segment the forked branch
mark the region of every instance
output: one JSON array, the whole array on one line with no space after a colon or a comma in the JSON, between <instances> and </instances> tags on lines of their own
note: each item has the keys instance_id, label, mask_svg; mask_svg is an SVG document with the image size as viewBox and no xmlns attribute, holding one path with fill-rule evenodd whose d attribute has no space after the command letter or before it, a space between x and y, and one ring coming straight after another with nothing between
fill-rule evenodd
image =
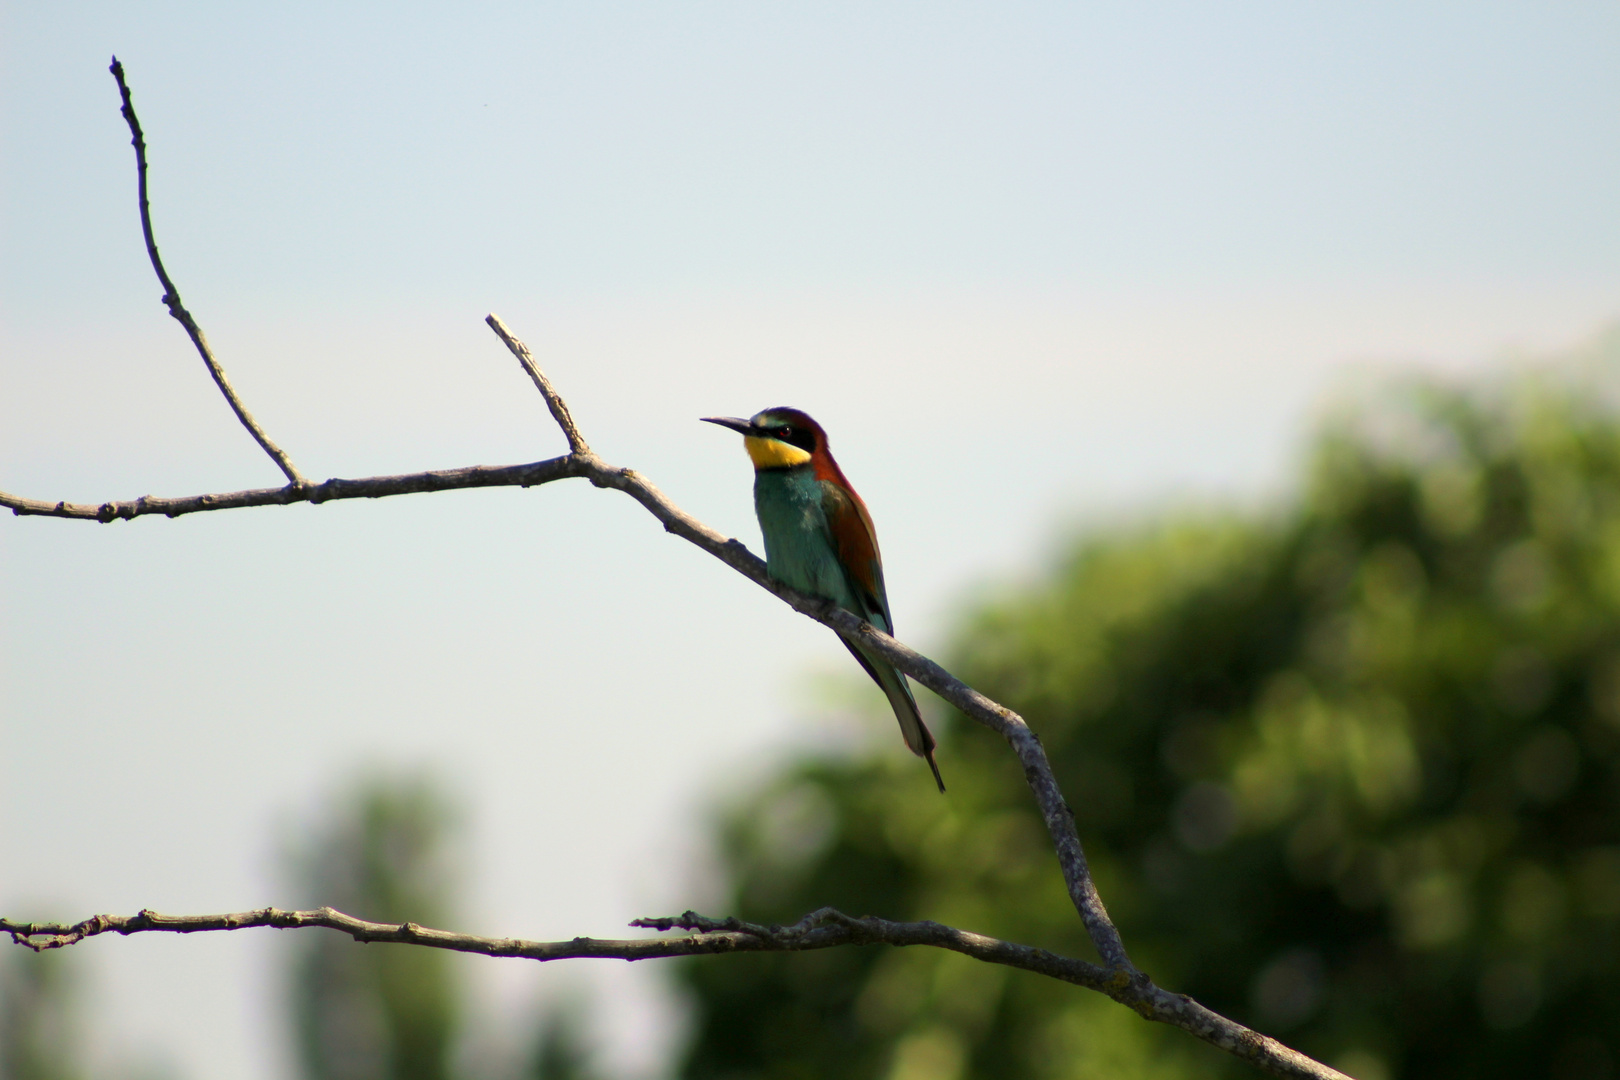
<instances>
[{"instance_id":1,"label":"forked branch","mask_svg":"<svg viewBox=\"0 0 1620 1080\"><path fill-rule=\"evenodd\" d=\"M792 951L855 944L931 945L1055 977L1102 992L1153 1020L1169 1023L1280 1076L1348 1080L1339 1073L1186 998L1161 989L1133 965L1094 885L1074 822L1039 740L1020 716L963 683L939 665L827 600L798 592L769 577L764 562L743 546L685 513L640 474L603 462L583 439L566 405L523 343L493 314L486 320L527 371L570 446L566 456L503 468L479 466L403 475L308 483L256 424L242 405L163 268L152 234L147 203L145 146L117 60L113 64L137 153L143 233L170 312L185 327L238 418L290 479L285 487L170 498L143 497L131 501L83 504L28 499L0 492L0 503L15 513L108 522L158 514L172 517L193 512L495 486L534 486L574 477L623 492L638 501L665 529L703 549L800 612L885 659L974 720L1003 736L1017 755L1053 842L1068 892L1102 961L1100 966L930 923L895 923L871 917L856 919L825 908L786 928L707 919L692 914L637 923L650 928L696 930L689 937L619 942L581 939L559 944L480 938L404 924L372 924L326 908L311 912L260 911L220 916L98 916L73 926L0 922L0 929L31 949L57 948L106 932L233 930L253 926L288 928L325 925L364 941L389 941L540 960L593 956L629 959L732 951Z\"/></svg>"}]
</instances>

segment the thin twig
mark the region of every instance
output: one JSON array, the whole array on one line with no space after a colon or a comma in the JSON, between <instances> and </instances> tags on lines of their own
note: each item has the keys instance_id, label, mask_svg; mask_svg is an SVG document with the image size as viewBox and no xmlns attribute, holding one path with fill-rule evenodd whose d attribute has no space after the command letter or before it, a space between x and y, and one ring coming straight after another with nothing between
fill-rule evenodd
<instances>
[{"instance_id":1,"label":"thin twig","mask_svg":"<svg viewBox=\"0 0 1620 1080\"><path fill-rule=\"evenodd\" d=\"M144 239L151 263L164 290L162 300L172 317L181 323L206 365L211 375L239 420L292 484L303 484L307 482L285 452L271 440L248 411L236 393L222 367L214 356L203 332L193 317L183 305L177 289L163 265L154 237L150 214L147 177L148 166L144 136L134 108L121 63L114 56L110 68L119 88L122 104L121 110L130 130L137 158L139 211Z\"/></svg>"},{"instance_id":2,"label":"thin twig","mask_svg":"<svg viewBox=\"0 0 1620 1080\"><path fill-rule=\"evenodd\" d=\"M566 437L571 451L577 454L590 454L590 448L579 431L566 404L534 360L528 347L513 335L497 315L491 313L486 316L486 322L518 359L543 397L552 415Z\"/></svg>"},{"instance_id":3,"label":"thin twig","mask_svg":"<svg viewBox=\"0 0 1620 1080\"><path fill-rule=\"evenodd\" d=\"M872 917L853 917L831 908L818 909L790 926L764 926L732 918L717 920L688 911L679 916L635 920L631 925L665 932L676 928L696 932L684 937L618 940L577 937L563 943L481 937L402 923L373 923L326 907L302 912L271 908L221 915L171 916L143 910L132 916L97 915L76 924L19 923L0 918L0 933L10 933L15 942L38 952L63 947L106 933L227 931L260 927L291 929L323 927L346 933L359 942L410 944L483 955L548 961L574 958L643 959L735 952L797 952L852 945L926 946L947 949L981 961L1025 970L1099 991L1150 1019L1176 1026L1275 1075L1313 1080L1350 1080L1343 1075L1269 1038L1206 1009L1188 997L1122 981L1097 964L927 921L901 922Z\"/></svg>"}]
</instances>

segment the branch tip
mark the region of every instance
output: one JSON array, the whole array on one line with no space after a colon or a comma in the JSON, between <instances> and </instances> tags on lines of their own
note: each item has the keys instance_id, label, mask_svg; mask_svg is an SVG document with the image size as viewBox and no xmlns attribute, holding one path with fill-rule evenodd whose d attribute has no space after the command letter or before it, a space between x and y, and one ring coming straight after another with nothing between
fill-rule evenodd
<instances>
[{"instance_id":1,"label":"branch tip","mask_svg":"<svg viewBox=\"0 0 1620 1080\"><path fill-rule=\"evenodd\" d=\"M571 453L578 455L589 455L591 451L576 425L566 404L543 372L535 362L529 348L510 331L497 314L489 313L484 320L519 361L529 375L545 401L553 417L568 441Z\"/></svg>"},{"instance_id":2,"label":"branch tip","mask_svg":"<svg viewBox=\"0 0 1620 1080\"><path fill-rule=\"evenodd\" d=\"M301 483L304 479L286 453L272 441L249 412L232 386L223 368L214 356L199 325L182 304L178 290L165 268L158 250L151 221L147 174L148 168L146 144L121 64L115 55L109 69L119 88L122 114L129 128L136 154L139 215L149 259L164 291L161 301L168 308L170 315L182 325L238 420L291 483Z\"/></svg>"}]
</instances>

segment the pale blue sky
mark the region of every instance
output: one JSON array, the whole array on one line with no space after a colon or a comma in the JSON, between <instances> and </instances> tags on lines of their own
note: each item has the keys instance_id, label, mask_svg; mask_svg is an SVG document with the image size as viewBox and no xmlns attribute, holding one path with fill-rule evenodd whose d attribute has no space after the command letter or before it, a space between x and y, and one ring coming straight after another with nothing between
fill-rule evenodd
<instances>
[{"instance_id":1,"label":"pale blue sky","mask_svg":"<svg viewBox=\"0 0 1620 1080\"><path fill-rule=\"evenodd\" d=\"M252 408L307 472L318 477L533 459L563 448L531 387L479 320L494 309L532 344L602 454L643 471L696 514L758 546L741 449L695 417L794 403L818 416L879 523L901 636L937 647L957 596L1038 558L1059 521L1287 491L1303 431L1332 389L1368 367L1483 371L1511 353L1568 349L1620 315L1620 9L1611 3L1325 4L81 4L0 2L0 490L82 501L271 485L278 474L238 428L162 306L138 239L131 154L106 63L122 57L151 143L154 216L169 267ZM663 532L627 500L578 485L100 525L0 518L0 717L7 745L54 749L5 757L0 830L0 910L73 918L97 910L213 911L292 902L274 873L279 836L365 761L434 762L465 792L476 834L467 929L533 936L618 933L628 918L706 903L693 816L789 745L823 741L806 673L855 673L834 639ZM98 1046L135 1046L193 1076L280 1080L289 1067L266 1020L286 939L262 934L230 940L105 941L82 947L97 992ZM495 1018L578 977L615 994L619 1059L656 1056L654 969L462 967ZM881 713L871 734L902 752Z\"/></svg>"},{"instance_id":2,"label":"pale blue sky","mask_svg":"<svg viewBox=\"0 0 1620 1080\"><path fill-rule=\"evenodd\" d=\"M124 296L136 248L107 249L133 227L119 200L128 153L102 79L86 77L117 50L151 121L162 237L189 261L192 291L252 292L286 302L386 303L506 292L554 297L636 289L1088 285L1600 274L1612 272L1620 224L1611 189L1620 161L1615 115L1620 14L1611 4L684 4L84 4L8 5L4 76L7 198L33 212L7 215L6 289L7 304L53 304L86 288ZM87 255L106 265L86 281Z\"/></svg>"}]
</instances>

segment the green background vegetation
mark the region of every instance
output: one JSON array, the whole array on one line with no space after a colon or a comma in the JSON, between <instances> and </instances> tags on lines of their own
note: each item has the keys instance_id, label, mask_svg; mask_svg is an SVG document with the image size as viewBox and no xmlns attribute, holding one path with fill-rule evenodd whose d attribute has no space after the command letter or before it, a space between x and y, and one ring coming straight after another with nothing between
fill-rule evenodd
<instances>
[{"instance_id":1,"label":"green background vegetation","mask_svg":"<svg viewBox=\"0 0 1620 1080\"><path fill-rule=\"evenodd\" d=\"M1049 572L971 614L948 660L955 673L1024 715L1044 741L1078 821L1100 888L1138 964L1162 983L1362 1077L1614 1076L1620 1016L1620 434L1612 406L1591 383L1547 376L1480 393L1411 385L1337 419L1314 446L1306 490L1294 506L1268 514L1200 515L1082 537ZM680 971L702 1008L685 1077L1181 1077L1249 1074L1245 1066L1089 992L938 951L866 949L685 964ZM887 753L800 763L732 813L724 830L738 916L785 923L822 904L896 918L928 918L1074 955L1092 956L1012 754L992 735L958 719L943 737L949 798L926 798L915 762Z\"/></svg>"}]
</instances>

